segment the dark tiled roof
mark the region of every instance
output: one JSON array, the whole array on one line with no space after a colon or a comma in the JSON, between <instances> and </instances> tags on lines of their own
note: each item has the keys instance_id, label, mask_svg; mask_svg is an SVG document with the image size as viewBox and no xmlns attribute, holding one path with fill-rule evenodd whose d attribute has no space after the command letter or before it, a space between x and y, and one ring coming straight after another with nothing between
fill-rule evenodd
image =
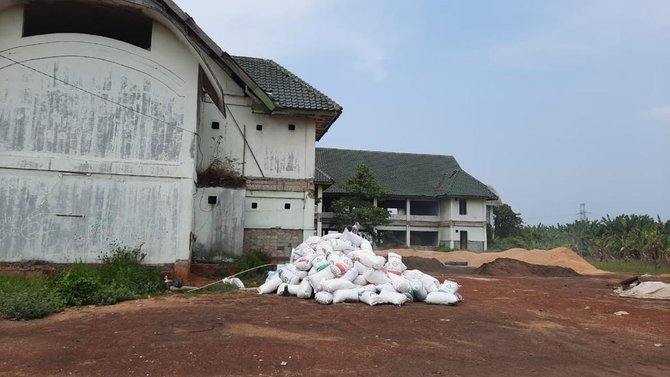
<instances>
[{"instance_id":1,"label":"dark tiled roof","mask_svg":"<svg viewBox=\"0 0 670 377\"><path fill-rule=\"evenodd\" d=\"M318 168L315 168L314 178L314 182L317 183L324 184L333 184L334 180L327 174L317 167Z\"/></svg>"},{"instance_id":2,"label":"dark tiled roof","mask_svg":"<svg viewBox=\"0 0 670 377\"><path fill-rule=\"evenodd\" d=\"M316 148L316 167L330 176L336 183L327 189L325 193L344 193L340 186L351 176L355 173L356 167L360 164L364 164L370 168L388 196L437 197L443 196L458 197L474 197L492 199L498 198L488 187L464 171L452 156L402 153L366 151L323 148Z\"/></svg>"},{"instance_id":3,"label":"dark tiled roof","mask_svg":"<svg viewBox=\"0 0 670 377\"><path fill-rule=\"evenodd\" d=\"M283 108L290 109L327 111L333 111L338 112L342 110L342 107L325 95L277 63L269 59L265 59L249 57L233 56L234 61L258 84L258 86Z\"/></svg>"}]
</instances>

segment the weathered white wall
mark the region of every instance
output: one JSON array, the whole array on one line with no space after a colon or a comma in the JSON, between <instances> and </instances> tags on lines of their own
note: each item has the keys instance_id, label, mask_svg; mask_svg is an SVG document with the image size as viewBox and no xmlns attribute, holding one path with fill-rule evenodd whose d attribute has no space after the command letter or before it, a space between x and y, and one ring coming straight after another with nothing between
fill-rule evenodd
<instances>
[{"instance_id":1,"label":"weathered white wall","mask_svg":"<svg viewBox=\"0 0 670 377\"><path fill-rule=\"evenodd\" d=\"M73 262L78 260L96 262L101 252L109 251L112 244L131 246L143 245L143 250L148 253L146 261L150 263L169 263L175 260L188 258L188 248L176 248L184 231L180 214L191 196L188 192L190 182L165 178L145 177L83 175L53 172L12 169L0 169L0 261L16 261L36 259L57 262Z\"/></svg>"},{"instance_id":2,"label":"weathered white wall","mask_svg":"<svg viewBox=\"0 0 670 377\"><path fill-rule=\"evenodd\" d=\"M256 191L247 191L244 209L244 224L245 228L265 229L273 228L290 229L298 229L303 230L303 235L307 237L314 234L314 199L309 197L306 193L298 192ZM252 203L257 203L257 209L252 209ZM285 209L285 203L290 203L290 209Z\"/></svg>"},{"instance_id":3,"label":"weathered white wall","mask_svg":"<svg viewBox=\"0 0 670 377\"><path fill-rule=\"evenodd\" d=\"M245 190L216 187L197 189L194 205L194 232L196 239L193 248L193 256L194 260L213 261L220 261L227 257L239 256L243 253L244 231L243 221L245 200ZM208 196L214 196L218 199L216 204L208 204Z\"/></svg>"},{"instance_id":4,"label":"weathered white wall","mask_svg":"<svg viewBox=\"0 0 670 377\"><path fill-rule=\"evenodd\" d=\"M290 179L313 179L315 154L315 122L304 118L290 117L253 113L249 99L230 95L225 97L227 105L227 118L223 116L212 102L204 102L203 107L202 126L200 130L200 144L198 169L205 169L214 158L233 160L245 176ZM212 129L210 124L215 121L220 123L220 130ZM289 124L295 124L295 131L288 130ZM258 124L262 125L262 132L256 129ZM248 144L245 151L244 133Z\"/></svg>"},{"instance_id":5,"label":"weathered white wall","mask_svg":"<svg viewBox=\"0 0 670 377\"><path fill-rule=\"evenodd\" d=\"M467 214L463 215L459 214L458 200L454 199L448 199L444 201L441 207L445 209L445 213L448 217L442 219L446 220L467 221L486 221L486 201L482 199L473 199L467 198L468 203Z\"/></svg>"},{"instance_id":6,"label":"weathered white wall","mask_svg":"<svg viewBox=\"0 0 670 377\"><path fill-rule=\"evenodd\" d=\"M226 161L240 173L246 177L257 178L292 179L313 179L315 156L315 122L303 118L268 115L253 113L250 99L236 94L232 87L228 87L225 99L227 112L226 117L208 100L202 103L202 113L199 130L199 147L197 152L198 170L203 171L215 159ZM277 191L247 191L244 214L244 227L248 229L267 229L274 228L302 230L305 238L314 234L314 199L309 197L309 192ZM211 122L219 122L219 129L212 129ZM258 202L258 209L251 209L251 202ZM284 210L284 203L291 203L291 210ZM288 130L288 124L295 124L295 131ZM262 124L262 132L255 129L258 124Z\"/></svg>"},{"instance_id":7,"label":"weathered white wall","mask_svg":"<svg viewBox=\"0 0 670 377\"><path fill-rule=\"evenodd\" d=\"M84 260L94 262L98 252L108 250L107 243L111 240L128 245L144 244L151 263L166 263L189 258L189 236L192 218L192 202L195 150L194 135L197 119L197 85L198 63L194 55L180 39L158 22L154 22L151 51L108 38L81 34L51 34L22 38L22 7L8 8L0 14L0 52L32 68L0 58L0 185L3 189L0 199L0 220L31 224L29 239L15 227L0 240L0 259L13 260L33 258L60 261ZM58 176L58 172L83 172L92 174L87 177ZM80 214L85 217L54 217L62 211Z\"/></svg>"}]
</instances>

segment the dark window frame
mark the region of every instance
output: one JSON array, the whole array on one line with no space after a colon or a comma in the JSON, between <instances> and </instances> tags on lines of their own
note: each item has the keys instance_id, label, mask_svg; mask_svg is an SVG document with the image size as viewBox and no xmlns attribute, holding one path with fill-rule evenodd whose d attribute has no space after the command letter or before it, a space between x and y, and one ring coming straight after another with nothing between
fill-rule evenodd
<instances>
[{"instance_id":1,"label":"dark window frame","mask_svg":"<svg viewBox=\"0 0 670 377\"><path fill-rule=\"evenodd\" d=\"M467 199L459 199L459 215L467 215Z\"/></svg>"}]
</instances>

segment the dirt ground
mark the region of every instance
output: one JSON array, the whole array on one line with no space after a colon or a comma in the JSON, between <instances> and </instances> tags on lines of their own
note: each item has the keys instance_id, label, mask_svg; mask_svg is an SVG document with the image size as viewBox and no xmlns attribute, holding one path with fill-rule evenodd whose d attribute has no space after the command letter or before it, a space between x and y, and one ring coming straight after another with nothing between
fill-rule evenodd
<instances>
[{"instance_id":1,"label":"dirt ground","mask_svg":"<svg viewBox=\"0 0 670 377\"><path fill-rule=\"evenodd\" d=\"M622 276L576 277L484 277L466 274L449 275L461 284L465 301L457 306L434 306L415 302L402 307L349 304L322 306L311 300L256 294L252 291L187 297L180 295L128 302L106 307L88 307L67 311L39 320L24 322L0 321L0 376L36 376L55 375L102 376L431 376L670 376L670 302L618 298L606 284L619 281ZM627 315L615 316L617 311L626 311Z\"/></svg>"}]
</instances>

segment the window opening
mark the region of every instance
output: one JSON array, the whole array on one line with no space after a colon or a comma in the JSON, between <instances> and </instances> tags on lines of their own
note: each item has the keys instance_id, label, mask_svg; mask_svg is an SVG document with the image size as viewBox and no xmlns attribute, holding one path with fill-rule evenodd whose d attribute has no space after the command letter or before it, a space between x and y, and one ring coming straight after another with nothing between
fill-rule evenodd
<instances>
[{"instance_id":1,"label":"window opening","mask_svg":"<svg viewBox=\"0 0 670 377\"><path fill-rule=\"evenodd\" d=\"M41 2L37 4L25 4L24 9L23 37L57 33L75 33L95 35L110 38L131 44L144 49L150 49L152 36L152 20L136 10L98 5L70 2L63 3L59 2L53 4Z\"/></svg>"}]
</instances>

